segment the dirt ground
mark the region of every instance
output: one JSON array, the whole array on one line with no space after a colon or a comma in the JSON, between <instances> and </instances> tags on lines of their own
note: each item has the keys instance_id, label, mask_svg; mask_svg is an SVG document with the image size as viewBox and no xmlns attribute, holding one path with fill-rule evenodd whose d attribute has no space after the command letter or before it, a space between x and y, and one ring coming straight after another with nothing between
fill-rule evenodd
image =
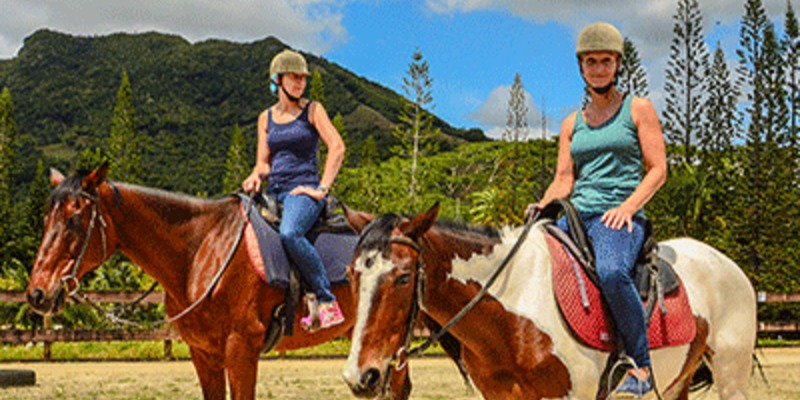
<instances>
[{"instance_id":1,"label":"dirt ground","mask_svg":"<svg viewBox=\"0 0 800 400\"><path fill-rule=\"evenodd\" d=\"M190 361L176 361L172 362L132 362L28 363L0 363L0 369L33 369L37 376L37 385L32 387L0 389L0 399L114 399L202 399L200 389ZM272 360L260 362L258 389L258 399L353 399L341 376L344 359L328 360ZM768 387L756 372L751 380L750 400L800 400L800 348L759 350L758 354L769 382ZM412 359L411 367L413 386L412 399L439 399L470 400L482 398L477 394L468 394L455 367L447 358ZM692 396L692 400L717 399L716 394L711 392Z\"/></svg>"}]
</instances>

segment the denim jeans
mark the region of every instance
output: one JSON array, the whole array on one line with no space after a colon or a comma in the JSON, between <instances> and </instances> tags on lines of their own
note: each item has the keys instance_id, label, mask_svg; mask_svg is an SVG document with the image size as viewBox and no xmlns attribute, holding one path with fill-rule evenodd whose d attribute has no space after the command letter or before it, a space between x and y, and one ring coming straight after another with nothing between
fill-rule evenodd
<instances>
[{"instance_id":1,"label":"denim jeans","mask_svg":"<svg viewBox=\"0 0 800 400\"><path fill-rule=\"evenodd\" d=\"M317 201L305 195L290 195L289 191L269 190L269 193L275 195L277 201L283 205L282 218L279 229L279 234L283 245L288 255L300 273L303 279L308 283L320 302L328 303L337 300L331 291L331 285L325 268L318 252L305 235L313 226L320 214L325 204L325 199Z\"/></svg>"},{"instance_id":2,"label":"denim jeans","mask_svg":"<svg viewBox=\"0 0 800 400\"><path fill-rule=\"evenodd\" d=\"M647 367L651 365L649 354L645 311L633 281L632 275L636 260L644 240L644 220L637 217L633 218L633 232L628 232L627 225L618 231L608 227L601 222L602 214L580 214L588 234L593 244L601 293L608 304L618 334L622 337L627 355L633 358L639 367ZM568 230L565 217L557 221L558 226L564 231Z\"/></svg>"}]
</instances>

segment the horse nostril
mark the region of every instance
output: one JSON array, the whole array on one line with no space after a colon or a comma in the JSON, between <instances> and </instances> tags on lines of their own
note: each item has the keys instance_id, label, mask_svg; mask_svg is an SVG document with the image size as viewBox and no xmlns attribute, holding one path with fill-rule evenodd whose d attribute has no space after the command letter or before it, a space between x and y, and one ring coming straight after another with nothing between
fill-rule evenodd
<instances>
[{"instance_id":1,"label":"horse nostril","mask_svg":"<svg viewBox=\"0 0 800 400\"><path fill-rule=\"evenodd\" d=\"M379 384L380 376L380 371L376 368L370 368L362 375L361 380L361 384L365 387L371 390L375 390Z\"/></svg>"},{"instance_id":2,"label":"horse nostril","mask_svg":"<svg viewBox=\"0 0 800 400\"><path fill-rule=\"evenodd\" d=\"M44 297L44 292L40 289L36 288L32 292L28 294L28 301L34 308L38 308L42 304Z\"/></svg>"}]
</instances>

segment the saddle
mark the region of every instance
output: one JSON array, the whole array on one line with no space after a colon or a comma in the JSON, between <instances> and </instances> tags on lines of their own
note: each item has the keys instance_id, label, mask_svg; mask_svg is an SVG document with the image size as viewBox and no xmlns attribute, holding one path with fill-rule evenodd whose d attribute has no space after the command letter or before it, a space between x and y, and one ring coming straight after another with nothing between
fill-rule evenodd
<instances>
[{"instance_id":1,"label":"saddle","mask_svg":"<svg viewBox=\"0 0 800 400\"><path fill-rule=\"evenodd\" d=\"M659 247L654 235L651 222L645 221L645 239L637 258L633 280L643 302L654 305L651 299L656 299L663 309L664 296L675 292L680 287L680 281L672 266L676 258L675 251L668 247ZM559 199L549 203L538 215L536 220L548 218L551 222L545 225L547 232L558 240L577 260L585 273L595 286L599 286L599 279L596 272L595 259L591 239L586 236L586 229L576 208L567 199ZM569 229L568 233L561 230L554 222L562 211L565 215ZM651 306L647 314L649 321L653 310Z\"/></svg>"},{"instance_id":2,"label":"saddle","mask_svg":"<svg viewBox=\"0 0 800 400\"><path fill-rule=\"evenodd\" d=\"M574 335L588 346L605 351L621 350L619 338L615 333L612 321L608 316L607 307L599 290L597 274L594 263L595 259L591 244L577 210L567 200L558 200L546 206L535 219L550 219L544 226L547 233L546 238L553 261L553 286L560 311ZM647 224L645 243L638 257L633 279L646 310L650 348L656 348L688 343L694 338L696 329L684 288L672 267L676 259L675 251L668 246L658 245L652 233L652 227ZM569 228L569 235L552 223L561 212L565 214ZM655 316L656 304L660 312Z\"/></svg>"},{"instance_id":3,"label":"saddle","mask_svg":"<svg viewBox=\"0 0 800 400\"><path fill-rule=\"evenodd\" d=\"M306 302L310 312L315 313L317 303L314 295L307 290L307 285L300 276L282 246L279 232L281 208L274 197L257 194L251 197L240 194L241 211L248 220L244 235L244 241L251 264L256 272L266 284L284 289L285 293L285 301L274 308L263 348L265 352L273 348L283 336L293 336L296 312L302 301ZM334 212L341 204L335 199L329 198L323 211L307 236L319 253L332 285L347 284L346 265L352 259L357 237L347 223L344 215Z\"/></svg>"}]
</instances>

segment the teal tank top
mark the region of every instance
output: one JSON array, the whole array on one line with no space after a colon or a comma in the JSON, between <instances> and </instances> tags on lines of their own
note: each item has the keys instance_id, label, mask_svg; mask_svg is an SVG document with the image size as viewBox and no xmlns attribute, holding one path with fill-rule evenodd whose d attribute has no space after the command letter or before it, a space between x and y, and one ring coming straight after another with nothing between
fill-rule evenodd
<instances>
[{"instance_id":1,"label":"teal tank top","mask_svg":"<svg viewBox=\"0 0 800 400\"><path fill-rule=\"evenodd\" d=\"M570 152L575 165L576 180L571 198L572 202L581 213L600 214L618 206L628 198L638 186L643 177L642 154L638 138L638 132L631 115L632 96L626 96L616 114L602 125L595 127L589 126L584 120L581 112L577 112L572 138ZM639 210L635 216L644 217L644 210Z\"/></svg>"}]
</instances>

